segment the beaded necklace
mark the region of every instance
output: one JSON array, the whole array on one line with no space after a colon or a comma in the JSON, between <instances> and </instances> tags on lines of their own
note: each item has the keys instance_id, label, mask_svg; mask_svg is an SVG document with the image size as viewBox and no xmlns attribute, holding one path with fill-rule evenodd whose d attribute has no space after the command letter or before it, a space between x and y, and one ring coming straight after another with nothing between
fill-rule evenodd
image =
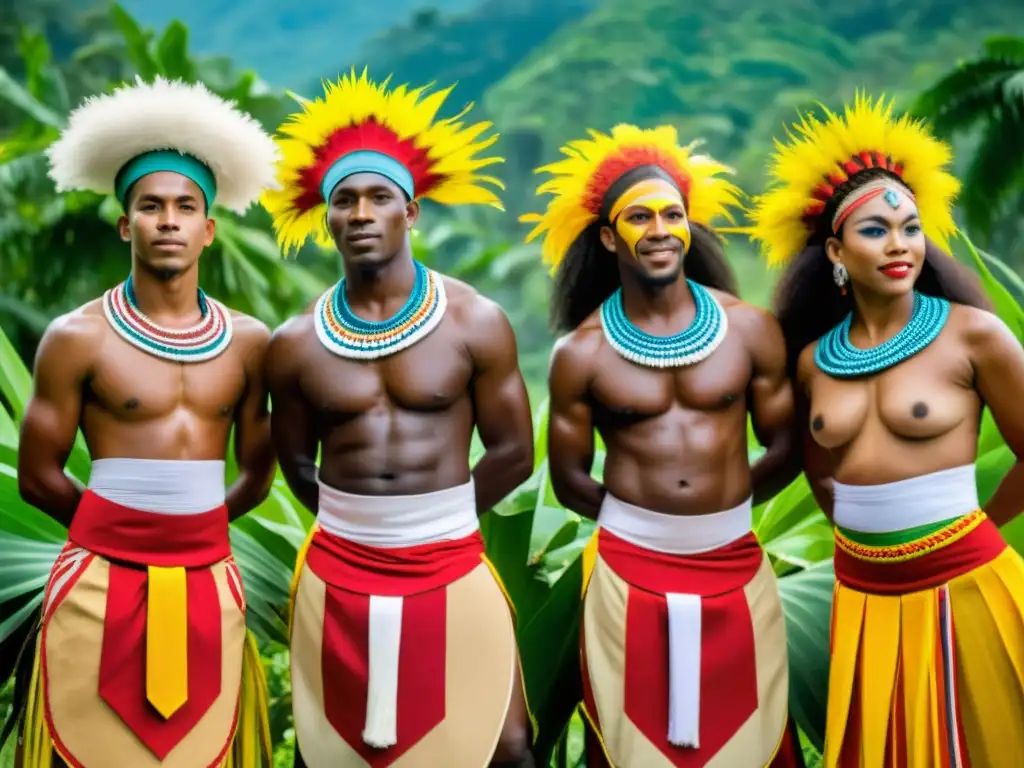
<instances>
[{"instance_id":1,"label":"beaded necklace","mask_svg":"<svg viewBox=\"0 0 1024 768\"><path fill-rule=\"evenodd\" d=\"M900 363L921 351L936 339L946 323L950 312L950 302L943 298L932 297L915 291L912 314L906 326L890 339L872 348L862 349L853 346L848 338L852 320L852 313L819 340L815 353L815 364L827 375L837 378L850 378L879 373Z\"/></svg>"},{"instance_id":2,"label":"beaded necklace","mask_svg":"<svg viewBox=\"0 0 1024 768\"><path fill-rule=\"evenodd\" d=\"M665 337L653 336L643 331L630 322L625 313L621 286L601 306L601 318L604 335L612 347L624 358L640 365L657 368L679 367L695 364L710 356L725 338L728 325L726 313L717 299L700 284L687 280L695 301L696 313L690 325L680 333Z\"/></svg>"},{"instance_id":3,"label":"beaded necklace","mask_svg":"<svg viewBox=\"0 0 1024 768\"><path fill-rule=\"evenodd\" d=\"M115 332L131 345L149 354L170 361L184 363L196 363L210 360L221 354L229 345L232 339L232 325L229 311L220 303L206 296L202 290L198 289L198 302L201 312L201 317L198 323L188 328L179 330L164 328L151 320L138 308L131 275L125 281L105 292L103 299L104 314Z\"/></svg>"},{"instance_id":4,"label":"beaded necklace","mask_svg":"<svg viewBox=\"0 0 1024 768\"><path fill-rule=\"evenodd\" d=\"M363 360L377 359L394 354L417 343L434 330L443 318L446 307L446 297L440 276L415 260L416 277L410 296L403 307L391 318L381 321L366 321L356 316L349 306L346 295L346 282L344 278L321 296L315 307L314 320L317 337L327 349L340 357Z\"/></svg>"}]
</instances>

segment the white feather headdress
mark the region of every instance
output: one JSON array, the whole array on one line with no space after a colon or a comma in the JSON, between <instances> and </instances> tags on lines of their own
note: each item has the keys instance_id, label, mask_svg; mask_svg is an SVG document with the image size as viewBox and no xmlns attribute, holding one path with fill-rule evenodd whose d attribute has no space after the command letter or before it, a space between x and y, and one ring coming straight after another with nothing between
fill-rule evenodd
<instances>
[{"instance_id":1,"label":"white feather headdress","mask_svg":"<svg viewBox=\"0 0 1024 768\"><path fill-rule=\"evenodd\" d=\"M254 118L208 90L204 85L158 78L147 84L138 77L135 84L122 86L112 93L89 98L70 115L68 123L60 138L46 150L50 165L49 173L59 192L86 189L102 194L114 194L117 174L128 162L145 153L160 150L173 150L192 156L209 167L216 181L218 204L242 214L258 199L264 190L278 188L275 172L279 151L274 141Z\"/></svg>"}]
</instances>

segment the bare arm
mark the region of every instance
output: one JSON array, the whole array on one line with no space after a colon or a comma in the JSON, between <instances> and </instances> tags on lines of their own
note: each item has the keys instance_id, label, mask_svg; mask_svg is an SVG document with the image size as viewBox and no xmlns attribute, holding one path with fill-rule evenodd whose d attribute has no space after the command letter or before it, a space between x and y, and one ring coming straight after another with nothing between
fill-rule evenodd
<instances>
[{"instance_id":1,"label":"bare arm","mask_svg":"<svg viewBox=\"0 0 1024 768\"><path fill-rule=\"evenodd\" d=\"M515 336L507 317L497 304L477 297L467 320L471 332L470 352L475 363L475 372L471 386L476 426L486 452L473 469L478 514L482 514L496 505L531 475L533 464L533 445L532 420L527 392L519 367Z\"/></svg>"},{"instance_id":2,"label":"bare arm","mask_svg":"<svg viewBox=\"0 0 1024 768\"><path fill-rule=\"evenodd\" d=\"M779 325L770 313L752 306L744 306L735 314L751 355L754 372L748 389L752 427L758 441L767 450L751 467L754 505L759 504L771 498L790 484L800 473L799 445L796 438L793 391L786 369L786 345Z\"/></svg>"},{"instance_id":3,"label":"bare arm","mask_svg":"<svg viewBox=\"0 0 1024 768\"><path fill-rule=\"evenodd\" d=\"M570 337L560 341L554 350L549 375L549 391L548 460L552 487L558 500L566 507L590 519L596 519L605 495L605 488L591 477L594 455L594 429L592 411L588 398L589 379L590 375L587 361L590 351Z\"/></svg>"},{"instance_id":4,"label":"bare arm","mask_svg":"<svg viewBox=\"0 0 1024 768\"><path fill-rule=\"evenodd\" d=\"M801 353L795 387L796 418L801 440L803 468L813 495L818 505L829 519L832 519L834 503L832 480L833 482L834 468L830 452L815 441L810 431L811 417L810 411L811 405L808 394L810 378L814 369L812 344Z\"/></svg>"},{"instance_id":5,"label":"bare arm","mask_svg":"<svg viewBox=\"0 0 1024 768\"><path fill-rule=\"evenodd\" d=\"M267 497L273 480L275 465L275 454L271 440L267 385L263 369L263 364L270 338L268 328L252 320L252 327L247 329L243 354L246 374L246 385L242 400L235 412L234 431L234 451L240 474L227 492L226 501L230 519L235 519L256 507Z\"/></svg>"},{"instance_id":6,"label":"bare arm","mask_svg":"<svg viewBox=\"0 0 1024 768\"><path fill-rule=\"evenodd\" d=\"M985 506L985 512L997 525L1002 526L1016 517L1024 506L1024 465L1020 462L1024 454L1024 402L1019 393L1024 378L1024 350L1005 324L996 316L979 310L968 331L968 341L975 372L975 384L980 397L989 408L1002 437L1017 459Z\"/></svg>"},{"instance_id":7,"label":"bare arm","mask_svg":"<svg viewBox=\"0 0 1024 768\"><path fill-rule=\"evenodd\" d=\"M272 336L265 360L264 371L271 397L271 431L273 443L282 471L289 487L300 502L316 515L318 507L317 465L316 460L319 443L314 420L314 411L302 393L299 380L298 352L301 348L301 342L294 334L294 324L302 318L297 318L277 330Z\"/></svg>"},{"instance_id":8,"label":"bare arm","mask_svg":"<svg viewBox=\"0 0 1024 768\"><path fill-rule=\"evenodd\" d=\"M40 509L67 527L81 498L81 489L64 473L64 466L73 446L80 423L84 391L91 369L93 352L99 343L99 327L94 316L72 315L56 319L47 330L38 349L34 369L34 393L26 409L20 432L18 456L18 479L20 496L28 503Z\"/></svg>"}]
</instances>

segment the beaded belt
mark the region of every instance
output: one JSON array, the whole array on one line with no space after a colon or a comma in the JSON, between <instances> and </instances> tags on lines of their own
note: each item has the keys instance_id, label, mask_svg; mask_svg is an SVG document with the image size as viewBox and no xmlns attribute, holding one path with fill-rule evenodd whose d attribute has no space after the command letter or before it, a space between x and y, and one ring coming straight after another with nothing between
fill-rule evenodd
<instances>
[{"instance_id":1,"label":"beaded belt","mask_svg":"<svg viewBox=\"0 0 1024 768\"><path fill-rule=\"evenodd\" d=\"M847 554L860 560L871 561L902 562L926 555L946 547L967 535L988 519L983 511L978 510L959 518L892 533L873 534L846 532L836 526L834 534L836 545ZM859 541L854 541L850 535L855 535Z\"/></svg>"}]
</instances>

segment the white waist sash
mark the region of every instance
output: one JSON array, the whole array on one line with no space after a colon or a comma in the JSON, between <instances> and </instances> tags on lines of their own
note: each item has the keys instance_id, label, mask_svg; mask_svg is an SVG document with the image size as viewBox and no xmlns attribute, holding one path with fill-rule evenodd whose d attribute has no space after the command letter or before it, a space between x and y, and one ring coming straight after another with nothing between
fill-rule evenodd
<instances>
[{"instance_id":1,"label":"white waist sash","mask_svg":"<svg viewBox=\"0 0 1024 768\"><path fill-rule=\"evenodd\" d=\"M383 548L406 547L462 538L479 530L474 485L472 480L465 484L424 494L389 496L367 496L343 492L318 480L319 494L317 522L326 532L362 545Z\"/></svg>"},{"instance_id":2,"label":"white waist sash","mask_svg":"<svg viewBox=\"0 0 1024 768\"><path fill-rule=\"evenodd\" d=\"M836 525L845 529L865 533L889 533L960 517L980 508L975 477L975 466L970 464L895 482L877 485L849 485L833 481L834 507L833 518Z\"/></svg>"},{"instance_id":3,"label":"white waist sash","mask_svg":"<svg viewBox=\"0 0 1024 768\"><path fill-rule=\"evenodd\" d=\"M90 490L108 501L141 511L173 515L188 515L206 512L225 504L225 462L221 460L164 460L121 458L108 458L93 460L88 485Z\"/></svg>"},{"instance_id":4,"label":"white waist sash","mask_svg":"<svg viewBox=\"0 0 1024 768\"><path fill-rule=\"evenodd\" d=\"M345 493L318 480L319 492L317 523L325 532L362 545L384 549L414 546L463 538L479 530L474 485L472 480L462 485L424 494L392 496L368 496ZM403 597L371 595L369 599L369 659L366 719L362 736L365 743L376 748L386 748L397 744L397 721L398 679L403 603Z\"/></svg>"},{"instance_id":5,"label":"white waist sash","mask_svg":"<svg viewBox=\"0 0 1024 768\"><path fill-rule=\"evenodd\" d=\"M732 509L704 515L671 515L649 511L606 494L598 518L598 525L635 546L655 552L685 556L711 551L731 543L748 534L752 526L752 498L747 499ZM701 596L692 594L667 593L668 625L669 708L668 741L675 746L699 748L702 616Z\"/></svg>"}]
</instances>

